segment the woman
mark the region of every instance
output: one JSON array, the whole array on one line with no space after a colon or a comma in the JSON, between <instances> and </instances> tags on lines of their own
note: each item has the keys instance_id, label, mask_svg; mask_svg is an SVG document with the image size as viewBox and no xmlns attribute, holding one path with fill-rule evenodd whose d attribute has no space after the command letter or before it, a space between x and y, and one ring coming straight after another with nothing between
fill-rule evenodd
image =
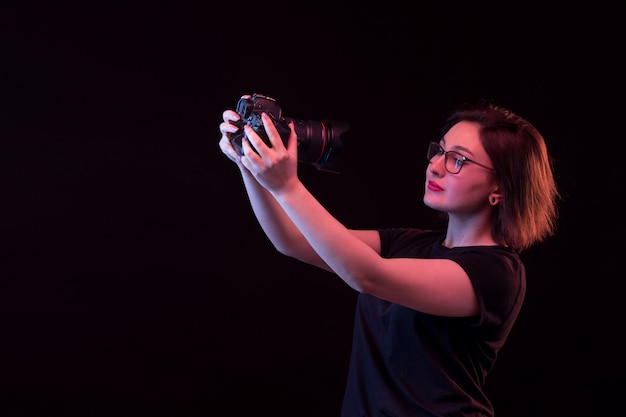
<instances>
[{"instance_id":1,"label":"woman","mask_svg":"<svg viewBox=\"0 0 626 417\"><path fill-rule=\"evenodd\" d=\"M429 207L446 215L446 230L423 230L404 228L369 230L348 230L326 210L305 187L297 175L297 138L293 129L285 147L270 118L263 114L262 120L272 146L268 147L249 126L243 126L242 155L232 147L229 138L239 129L234 123L241 117L230 109L222 114L220 149L239 167L254 212L265 233L279 252L333 272L358 293L351 357L341 415L345 417L368 416L494 416L494 410L483 390L485 380L518 315L525 296L526 275L518 253L554 234L557 215L558 190L553 175L551 162L543 137L530 123L507 109L484 100L453 112L445 122L438 142L429 143L423 202Z\"/></svg>"}]
</instances>

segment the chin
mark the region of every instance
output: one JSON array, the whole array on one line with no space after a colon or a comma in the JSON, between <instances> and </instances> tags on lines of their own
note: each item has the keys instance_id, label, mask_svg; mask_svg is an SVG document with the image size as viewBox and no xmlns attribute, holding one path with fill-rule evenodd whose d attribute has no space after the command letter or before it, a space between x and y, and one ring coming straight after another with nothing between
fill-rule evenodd
<instances>
[{"instance_id":1,"label":"chin","mask_svg":"<svg viewBox=\"0 0 626 417\"><path fill-rule=\"evenodd\" d=\"M433 203L428 197L429 196L424 196L423 201L423 203L428 207L437 210L439 209L436 204Z\"/></svg>"}]
</instances>

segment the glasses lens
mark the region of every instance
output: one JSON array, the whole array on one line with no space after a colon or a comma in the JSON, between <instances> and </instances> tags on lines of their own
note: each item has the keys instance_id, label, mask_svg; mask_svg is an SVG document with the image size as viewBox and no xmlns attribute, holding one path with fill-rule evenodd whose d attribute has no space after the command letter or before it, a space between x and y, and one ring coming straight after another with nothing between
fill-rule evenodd
<instances>
[{"instance_id":1,"label":"glasses lens","mask_svg":"<svg viewBox=\"0 0 626 417\"><path fill-rule=\"evenodd\" d=\"M462 155L458 153L453 151L449 151L446 156L446 168L449 172L454 174L459 173L463 165L464 160Z\"/></svg>"},{"instance_id":2,"label":"glasses lens","mask_svg":"<svg viewBox=\"0 0 626 417\"><path fill-rule=\"evenodd\" d=\"M430 162L435 156L440 156L444 154L443 150L437 143L431 142L429 145L428 150L427 157Z\"/></svg>"}]
</instances>

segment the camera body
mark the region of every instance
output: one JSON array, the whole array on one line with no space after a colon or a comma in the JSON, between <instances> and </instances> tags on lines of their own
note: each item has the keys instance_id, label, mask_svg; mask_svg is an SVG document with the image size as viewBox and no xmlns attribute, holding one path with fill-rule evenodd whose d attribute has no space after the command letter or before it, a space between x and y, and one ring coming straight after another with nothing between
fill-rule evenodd
<instances>
[{"instance_id":1,"label":"camera body","mask_svg":"<svg viewBox=\"0 0 626 417\"><path fill-rule=\"evenodd\" d=\"M287 142L290 133L290 129L287 121L281 117L281 109L278 103L273 99L259 94L255 94L249 98L241 98L238 102L236 108L236 112L240 115L241 119L235 123L239 127L239 131L231 135L231 143L240 154L243 154L242 142L244 135L243 126L248 125L258 134L268 147L272 147L262 122L261 115L264 111L268 115L274 124L285 146L287 146Z\"/></svg>"},{"instance_id":2,"label":"camera body","mask_svg":"<svg viewBox=\"0 0 626 417\"><path fill-rule=\"evenodd\" d=\"M333 173L340 173L339 163L343 152L343 143L341 137L350 127L346 122L314 121L282 117L280 105L272 98L259 94L255 94L249 97L239 99L235 110L241 117L239 121L235 123L240 129L231 135L231 144L239 153L243 155L242 140L244 136L243 126L248 125L255 131L268 147L272 147L261 119L261 114L265 112L273 122L283 142L286 146L291 131L288 123L293 122L298 144L298 161L314 165L316 169Z\"/></svg>"}]
</instances>

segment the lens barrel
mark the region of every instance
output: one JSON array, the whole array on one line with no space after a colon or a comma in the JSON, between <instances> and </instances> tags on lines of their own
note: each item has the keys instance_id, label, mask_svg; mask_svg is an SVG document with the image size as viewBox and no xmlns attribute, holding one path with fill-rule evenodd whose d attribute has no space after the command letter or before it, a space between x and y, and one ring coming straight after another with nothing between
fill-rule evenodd
<instances>
[{"instance_id":1,"label":"lens barrel","mask_svg":"<svg viewBox=\"0 0 626 417\"><path fill-rule=\"evenodd\" d=\"M293 121L295 130L298 140L298 161L311 164L320 170L336 173L341 172L340 163L343 152L343 144L341 137L349 128L348 124L344 122L318 121L305 120L289 118L284 118L287 123Z\"/></svg>"}]
</instances>

